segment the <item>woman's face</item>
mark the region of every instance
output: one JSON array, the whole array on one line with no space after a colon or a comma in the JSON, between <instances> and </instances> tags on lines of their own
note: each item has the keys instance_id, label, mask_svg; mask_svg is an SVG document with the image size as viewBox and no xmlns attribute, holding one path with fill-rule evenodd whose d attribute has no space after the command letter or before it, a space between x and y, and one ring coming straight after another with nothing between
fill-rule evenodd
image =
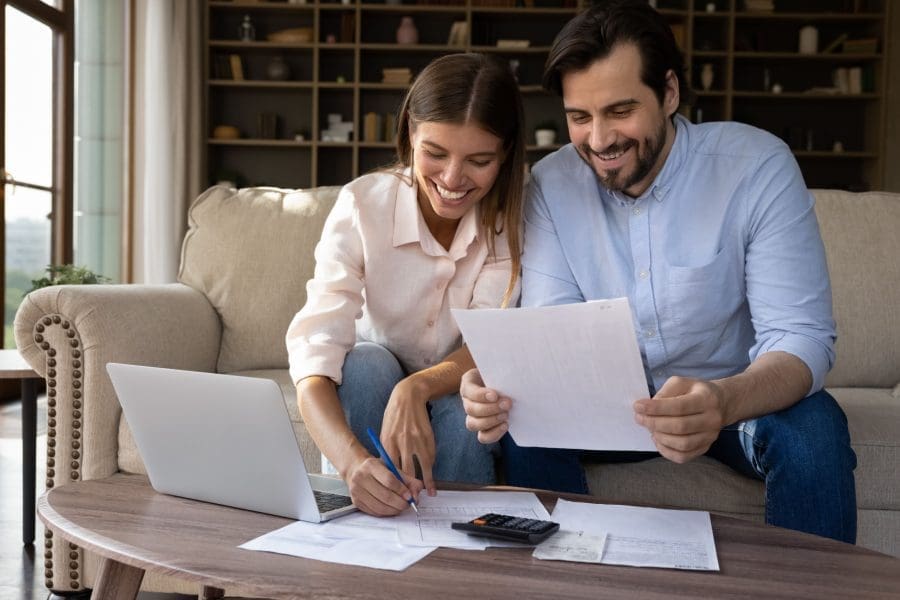
<instances>
[{"instance_id":1,"label":"woman's face","mask_svg":"<svg viewBox=\"0 0 900 600\"><path fill-rule=\"evenodd\" d=\"M411 142L413 154L414 175L419 187L419 203L427 222L431 223L435 216L443 220L458 221L491 190L499 172L503 160L502 139L474 124L458 124L442 122L422 122L411 126Z\"/></svg>"}]
</instances>

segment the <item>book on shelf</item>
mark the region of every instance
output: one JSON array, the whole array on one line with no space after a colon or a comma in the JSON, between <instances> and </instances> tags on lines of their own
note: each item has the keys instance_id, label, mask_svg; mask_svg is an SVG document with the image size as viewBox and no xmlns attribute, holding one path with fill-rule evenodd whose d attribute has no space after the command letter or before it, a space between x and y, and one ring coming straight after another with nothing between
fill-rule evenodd
<instances>
[{"instance_id":1,"label":"book on shelf","mask_svg":"<svg viewBox=\"0 0 900 600\"><path fill-rule=\"evenodd\" d=\"M521 49L530 47L530 41L526 39L498 39L496 42L496 48L502 48Z\"/></svg>"},{"instance_id":2,"label":"book on shelf","mask_svg":"<svg viewBox=\"0 0 900 600\"><path fill-rule=\"evenodd\" d=\"M403 84L409 84L412 78L412 73L410 69L405 67L401 68L382 68L382 83Z\"/></svg>"},{"instance_id":3,"label":"book on shelf","mask_svg":"<svg viewBox=\"0 0 900 600\"><path fill-rule=\"evenodd\" d=\"M669 25L678 48L683 51L685 48L686 30L684 25L679 23L674 23Z\"/></svg>"},{"instance_id":4,"label":"book on shelf","mask_svg":"<svg viewBox=\"0 0 900 600\"><path fill-rule=\"evenodd\" d=\"M380 142L383 138L384 121L382 115L372 112L370 112L365 114L363 121L363 140L366 142Z\"/></svg>"},{"instance_id":5,"label":"book on shelf","mask_svg":"<svg viewBox=\"0 0 900 600\"><path fill-rule=\"evenodd\" d=\"M774 0L745 0L745 9L749 12L774 12Z\"/></svg>"},{"instance_id":6,"label":"book on shelf","mask_svg":"<svg viewBox=\"0 0 900 600\"><path fill-rule=\"evenodd\" d=\"M355 13L351 12L343 12L341 15L341 25L339 41L341 43L353 43L356 35Z\"/></svg>"},{"instance_id":7,"label":"book on shelf","mask_svg":"<svg viewBox=\"0 0 900 600\"><path fill-rule=\"evenodd\" d=\"M396 115L393 113L389 113L384 115L384 121L383 140L391 142L395 141L397 128L396 119Z\"/></svg>"},{"instance_id":8,"label":"book on shelf","mask_svg":"<svg viewBox=\"0 0 900 600\"><path fill-rule=\"evenodd\" d=\"M232 79L236 80L241 81L245 79L243 70L243 66L241 57L237 54L229 54L229 61Z\"/></svg>"},{"instance_id":9,"label":"book on shelf","mask_svg":"<svg viewBox=\"0 0 900 600\"><path fill-rule=\"evenodd\" d=\"M825 54L829 53L834 52L841 46L848 37L848 33L842 33L836 38L822 49L821 53Z\"/></svg>"},{"instance_id":10,"label":"book on shelf","mask_svg":"<svg viewBox=\"0 0 900 600\"><path fill-rule=\"evenodd\" d=\"M854 54L876 54L878 47L878 40L875 38L867 38L863 39L845 39L842 43L842 49L843 53Z\"/></svg>"},{"instance_id":11,"label":"book on shelf","mask_svg":"<svg viewBox=\"0 0 900 600\"><path fill-rule=\"evenodd\" d=\"M451 27L448 38L447 46L460 47L465 46L468 38L468 23L465 21L455 21Z\"/></svg>"},{"instance_id":12,"label":"book on shelf","mask_svg":"<svg viewBox=\"0 0 900 600\"><path fill-rule=\"evenodd\" d=\"M214 79L232 79L232 73L231 69L230 58L223 54L215 54L212 67L214 69L212 74Z\"/></svg>"}]
</instances>

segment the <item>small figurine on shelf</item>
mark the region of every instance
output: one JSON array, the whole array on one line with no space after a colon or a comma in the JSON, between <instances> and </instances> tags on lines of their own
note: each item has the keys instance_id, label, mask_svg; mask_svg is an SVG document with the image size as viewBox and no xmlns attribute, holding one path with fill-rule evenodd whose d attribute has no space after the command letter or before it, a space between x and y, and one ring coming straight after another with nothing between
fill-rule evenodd
<instances>
[{"instance_id":1,"label":"small figurine on shelf","mask_svg":"<svg viewBox=\"0 0 900 600\"><path fill-rule=\"evenodd\" d=\"M520 61L517 59L510 59L509 62L510 68L516 81L518 81L518 70L520 66Z\"/></svg>"},{"instance_id":2,"label":"small figurine on shelf","mask_svg":"<svg viewBox=\"0 0 900 600\"><path fill-rule=\"evenodd\" d=\"M238 33L238 37L240 40L245 42L254 41L256 37L256 31L249 14L245 14L242 22L239 27Z\"/></svg>"}]
</instances>

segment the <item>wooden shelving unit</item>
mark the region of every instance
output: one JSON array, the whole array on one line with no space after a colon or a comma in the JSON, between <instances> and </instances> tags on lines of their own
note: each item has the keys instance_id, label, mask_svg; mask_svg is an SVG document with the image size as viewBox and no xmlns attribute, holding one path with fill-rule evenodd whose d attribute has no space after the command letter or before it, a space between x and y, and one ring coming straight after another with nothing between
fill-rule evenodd
<instances>
[{"instance_id":1,"label":"wooden shelving unit","mask_svg":"<svg viewBox=\"0 0 900 600\"><path fill-rule=\"evenodd\" d=\"M393 145L386 135L373 140L364 136L365 114L394 115L408 85L381 82L383 68L408 67L415 74L436 56L459 51L491 52L515 61L524 99L529 140L538 121L555 120L559 143L548 147L528 146L529 161L535 161L568 140L560 101L539 87L544 60L555 35L586 0L573 7L483 6L484 0L456 0L458 4L312 3L207 0L204 99L207 132L206 172L210 183L224 179L250 184L302 187L342 183L393 160ZM887 22L887 0L775 0L775 12L746 12L743 0L714 0L712 13L704 0L657 0L658 8L679 31L688 67L688 78L696 93L695 103L684 112L694 120L741 120L774 132L791 144L810 187L879 188L883 179ZM799 29L809 24L818 28L820 50L843 33L851 40L875 39L874 51L800 54L797 49ZM864 75L860 93L828 93L834 70L859 68ZM331 113L353 124L353 137L347 142L321 141ZM268 41L268 34L302 26L313 32L309 41L287 43ZM419 32L419 44L396 44L396 29L404 16L412 17ZM275 82L267 77L268 64L280 55L291 69L289 79ZM240 57L244 78L240 82L220 72L231 55ZM226 140L211 137L216 125L233 125L242 133L240 139ZM255 29L255 40L241 41L237 32L245 15L249 15ZM262 138L261 114L277 115L274 138ZM466 33L461 45L448 45L450 30L457 21L465 22ZM701 90L699 72L705 63L711 64L715 75L710 90ZM528 39L528 48L497 48L498 39ZM832 151L838 141L844 150ZM782 92L771 90L777 82Z\"/></svg>"},{"instance_id":2,"label":"wooden shelving unit","mask_svg":"<svg viewBox=\"0 0 900 600\"><path fill-rule=\"evenodd\" d=\"M707 1L693 0L687 4L683 25L687 33L685 53L696 98L689 114L693 120L734 120L750 123L779 135L792 147L809 187L832 187L859 190L880 189L884 178L885 84L887 77L886 51L889 2L882 0L775 0L773 12L746 11L744 0L715 0L713 12L706 12ZM835 91L836 69L858 69L862 75L861 87L852 93ZM842 35L851 40L872 39L876 41L871 52L844 52L840 43L827 53L823 51ZM800 28L814 26L818 33L817 53L799 53ZM712 63L715 76L710 91L701 91L700 72L704 63Z\"/></svg>"}]
</instances>

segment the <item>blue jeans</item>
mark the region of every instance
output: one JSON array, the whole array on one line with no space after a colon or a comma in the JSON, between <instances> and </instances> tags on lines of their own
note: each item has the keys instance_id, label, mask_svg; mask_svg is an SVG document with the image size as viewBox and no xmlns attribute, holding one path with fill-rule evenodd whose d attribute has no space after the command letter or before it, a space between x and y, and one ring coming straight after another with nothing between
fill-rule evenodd
<instances>
[{"instance_id":1,"label":"blue jeans","mask_svg":"<svg viewBox=\"0 0 900 600\"><path fill-rule=\"evenodd\" d=\"M394 387L406 374L395 356L383 346L369 342L360 342L347 354L342 371L343 380L337 391L347 420L354 434L370 453L379 456L366 433L367 426L380 433L384 412ZM429 402L428 409L435 440L436 452L432 473L436 480L485 484L495 484L494 452L497 445L484 445L479 442L476 435L465 428L465 414L459 394L452 394Z\"/></svg>"},{"instance_id":2,"label":"blue jeans","mask_svg":"<svg viewBox=\"0 0 900 600\"><path fill-rule=\"evenodd\" d=\"M857 522L854 471L856 456L850 445L846 416L831 395L822 390L781 411L732 425L723 429L707 454L743 474L764 481L766 486L766 523L855 544ZM506 484L588 494L588 488L581 462L584 451L518 447L508 434L501 440ZM627 460L654 458L656 453L612 453L588 453L609 463L623 457Z\"/></svg>"}]
</instances>

